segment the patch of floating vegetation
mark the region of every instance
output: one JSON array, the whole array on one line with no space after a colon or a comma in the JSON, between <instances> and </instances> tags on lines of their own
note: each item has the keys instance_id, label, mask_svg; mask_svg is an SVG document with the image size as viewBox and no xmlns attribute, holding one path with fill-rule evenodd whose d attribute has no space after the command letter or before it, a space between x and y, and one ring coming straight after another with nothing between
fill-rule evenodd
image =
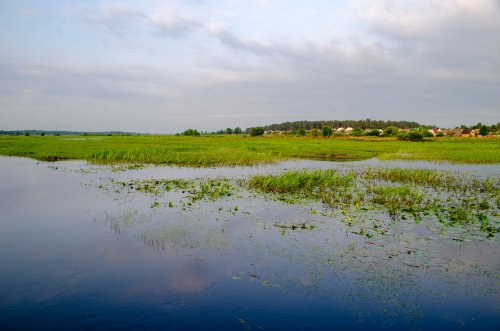
<instances>
[{"instance_id":1,"label":"patch of floating vegetation","mask_svg":"<svg viewBox=\"0 0 500 331\"><path fill-rule=\"evenodd\" d=\"M282 229L283 232L288 229L291 230L311 230L315 228L315 224L307 224L306 222L296 221L297 222L292 221L286 222L287 221L283 222L275 222L273 225L278 228Z\"/></svg>"},{"instance_id":2,"label":"patch of floating vegetation","mask_svg":"<svg viewBox=\"0 0 500 331\"><path fill-rule=\"evenodd\" d=\"M138 170L146 168L144 164L121 164L119 165L113 165L110 169L114 172L118 172L132 170Z\"/></svg>"},{"instance_id":3,"label":"patch of floating vegetation","mask_svg":"<svg viewBox=\"0 0 500 331\"><path fill-rule=\"evenodd\" d=\"M181 179L147 179L141 180L119 181L111 179L111 187L104 183L100 184L97 188L108 189L113 188L116 193L125 190L129 192L139 192L156 197L163 197L170 191L182 193L182 206L187 207L191 206L196 202L202 200L214 201L221 198L231 196L236 190L229 179L221 178ZM152 203L151 208L160 207L160 203L156 200ZM165 205L173 209L174 203L170 201Z\"/></svg>"},{"instance_id":4,"label":"patch of floating vegetation","mask_svg":"<svg viewBox=\"0 0 500 331\"><path fill-rule=\"evenodd\" d=\"M499 221L500 197L500 180L492 178L479 179L452 175L445 172L421 169L408 169L394 168L392 169L368 169L356 171L316 170L289 171L278 175L257 175L241 183L249 188L271 194L273 198L290 203L298 203L303 199L319 200L333 211L340 211L340 215L332 213L331 216L337 216L351 226L355 223L359 223L359 229L356 233L371 238L375 233L383 234L387 231L375 222L357 222L358 218L369 218L381 210L387 211L392 221L411 218L420 223L423 218L436 220L445 227L459 226L484 232L490 238L500 231ZM446 231L441 228L441 234Z\"/></svg>"},{"instance_id":5,"label":"patch of floating vegetation","mask_svg":"<svg viewBox=\"0 0 500 331\"><path fill-rule=\"evenodd\" d=\"M65 166L64 164L60 164L56 165L49 165L48 168L55 171L61 171L67 173L90 174L95 174L101 172L110 171L115 173L117 172L121 172L133 170L140 170L145 168L147 166L144 164L128 164L106 165L105 166L99 165L89 165L82 167L77 167L77 168Z\"/></svg>"},{"instance_id":6,"label":"patch of floating vegetation","mask_svg":"<svg viewBox=\"0 0 500 331\"><path fill-rule=\"evenodd\" d=\"M499 181L489 177L485 179L478 179L476 178L468 179L464 177L458 177L446 172L427 169L386 168L368 168L360 174L360 177L369 181L378 180L389 181L395 183L402 183L416 185L438 189L452 190L465 192L470 191L489 192L498 191L500 187Z\"/></svg>"},{"instance_id":7,"label":"patch of floating vegetation","mask_svg":"<svg viewBox=\"0 0 500 331\"><path fill-rule=\"evenodd\" d=\"M500 207L500 180L493 178L478 179L436 170L395 168L389 169L375 169L369 168L358 170L337 170L333 169L321 170L292 170L276 175L258 175L238 180L225 178L171 179L151 179L123 181L111 180L111 187L101 183L100 188L111 189L117 192L140 192L155 198L150 207L191 208L197 201L212 201L233 196L237 192L246 188L276 200L289 204L300 204L310 207L312 202L321 202L325 209L311 209L309 213L337 218L353 228L353 233L370 238L377 235L390 234L392 222L411 219L418 223L424 221L442 235L461 241L465 240L467 236L462 233L446 230L458 227L468 232L470 238L477 238L479 233L491 238L500 231L499 211ZM313 229L303 221L287 224L274 224L282 229ZM169 200L160 204L159 199L166 196L169 192L176 192L182 194L179 203ZM230 211L234 215L239 208Z\"/></svg>"}]
</instances>

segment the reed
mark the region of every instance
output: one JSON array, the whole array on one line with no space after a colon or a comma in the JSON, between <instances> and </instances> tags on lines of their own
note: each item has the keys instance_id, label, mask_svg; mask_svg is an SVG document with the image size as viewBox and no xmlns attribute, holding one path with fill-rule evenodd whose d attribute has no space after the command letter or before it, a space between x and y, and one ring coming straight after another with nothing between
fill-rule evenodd
<instances>
[{"instance_id":1,"label":"reed","mask_svg":"<svg viewBox=\"0 0 500 331\"><path fill-rule=\"evenodd\" d=\"M317 196L323 192L340 188L352 186L354 178L352 174L342 174L338 173L334 170L315 170L309 171L306 170L302 171L288 171L277 176L271 175L259 175L251 177L248 183L250 187L258 189L264 192L281 193L303 193L309 195Z\"/></svg>"},{"instance_id":2,"label":"reed","mask_svg":"<svg viewBox=\"0 0 500 331\"><path fill-rule=\"evenodd\" d=\"M500 229L498 222L498 206L500 187L500 180L491 178L480 179L449 175L444 172L435 172L431 170L394 168L396 169L369 169L358 171L314 170L290 171L276 175L260 175L254 176L243 182L246 186L259 192L269 193L278 200L288 203L300 203L304 198L320 201L330 209L340 211L345 215L349 223L356 211L385 210L393 221L403 218L411 217L416 221L420 221L424 215L433 215L436 220L447 226L467 226L475 224L480 231L486 232L488 236L494 236Z\"/></svg>"}]
</instances>

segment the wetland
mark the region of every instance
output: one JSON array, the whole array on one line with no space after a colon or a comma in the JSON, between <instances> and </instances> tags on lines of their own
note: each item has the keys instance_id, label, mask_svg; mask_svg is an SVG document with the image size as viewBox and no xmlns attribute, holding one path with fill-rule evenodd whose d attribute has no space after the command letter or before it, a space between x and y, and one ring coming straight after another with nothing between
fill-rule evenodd
<instances>
[{"instance_id":1,"label":"wetland","mask_svg":"<svg viewBox=\"0 0 500 331\"><path fill-rule=\"evenodd\" d=\"M5 329L183 329L252 330L297 329L431 329L496 330L500 321L500 258L498 242L500 227L500 169L497 164L477 164L400 160L382 157L357 161L339 162L304 160L279 160L247 166L201 167L197 164L155 165L142 163L69 161L47 162L15 157L0 157L1 180L0 285L0 328Z\"/></svg>"}]
</instances>

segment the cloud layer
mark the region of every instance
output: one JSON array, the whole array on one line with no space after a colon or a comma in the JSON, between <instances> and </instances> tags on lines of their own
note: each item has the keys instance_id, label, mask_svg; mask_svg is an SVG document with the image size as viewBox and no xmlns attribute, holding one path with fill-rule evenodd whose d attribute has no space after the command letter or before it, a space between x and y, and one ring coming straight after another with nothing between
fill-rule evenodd
<instances>
[{"instance_id":1,"label":"cloud layer","mask_svg":"<svg viewBox=\"0 0 500 331\"><path fill-rule=\"evenodd\" d=\"M169 7L161 7L154 3L120 3L98 2L92 5L70 2L55 8L42 9L27 5L21 8L10 5L0 12L1 17L9 14L8 30L0 33L1 48L9 50L0 59L0 107L3 129L26 128L94 130L124 130L154 132L176 132L188 127L209 130L238 126L243 127L289 120L310 119L356 119L360 118L405 119L445 126L479 122L494 123L500 121L500 38L500 2L493 0L467 1L463 0L417 1L364 0L333 5L326 1L299 1L292 9L286 1L252 2L171 2ZM61 26L52 26L54 22L54 15L61 20ZM22 48L13 40L24 40Z\"/></svg>"}]
</instances>

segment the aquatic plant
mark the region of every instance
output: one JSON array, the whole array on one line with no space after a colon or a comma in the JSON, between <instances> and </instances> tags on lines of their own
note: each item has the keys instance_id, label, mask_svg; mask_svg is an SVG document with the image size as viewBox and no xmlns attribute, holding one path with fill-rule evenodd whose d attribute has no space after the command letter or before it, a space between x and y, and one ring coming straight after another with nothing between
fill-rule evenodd
<instances>
[{"instance_id":1,"label":"aquatic plant","mask_svg":"<svg viewBox=\"0 0 500 331\"><path fill-rule=\"evenodd\" d=\"M493 178L472 178L447 172L422 169L377 169L369 168L361 170L294 170L276 174L258 175L238 180L225 178L171 179L151 179L123 181L111 181L110 191L141 192L154 198L151 202L151 208L165 206L171 208L178 207L184 210L192 208L196 202L202 200L211 201L232 196L238 190L246 188L287 204L301 204L305 207L313 201L321 202L327 211L321 214L337 217L350 226L354 226L357 220L385 214L393 221L411 219L416 221L431 220L442 227L461 227L478 230L493 236L500 230L498 215L500 196L500 180ZM371 226L361 226L356 233L369 237L377 234L384 234L386 229L375 224ZM180 201L174 204L170 195L163 203L160 198L171 191L175 191ZM230 207L228 215L236 215L239 207ZM100 184L100 188L106 189L106 185ZM317 210L311 210L311 214L316 214Z\"/></svg>"},{"instance_id":2,"label":"aquatic plant","mask_svg":"<svg viewBox=\"0 0 500 331\"><path fill-rule=\"evenodd\" d=\"M449 190L465 192L470 191L478 191L482 193L493 192L498 192L500 189L500 181L489 177L482 179L475 178L469 179L451 174L447 172L427 169L390 168L389 168L370 168L363 171L359 174L362 179L371 180L382 180L397 183L410 184L422 186L440 190Z\"/></svg>"},{"instance_id":3,"label":"aquatic plant","mask_svg":"<svg viewBox=\"0 0 500 331\"><path fill-rule=\"evenodd\" d=\"M399 213L403 211L411 212L415 214L420 210L420 205L424 198L424 195L418 190L405 185L401 186L377 186L369 188L372 194L371 201L387 208L390 216L394 221Z\"/></svg>"},{"instance_id":4,"label":"aquatic plant","mask_svg":"<svg viewBox=\"0 0 500 331\"><path fill-rule=\"evenodd\" d=\"M120 188L144 193L150 195L157 196L161 196L170 191L181 191L191 204L192 203L199 200L206 199L213 201L223 197L231 196L235 189L228 179L210 178L205 178L194 180L189 180L178 178L173 179L147 179L141 180L119 181L112 180L112 183ZM155 200L151 206L152 208L160 206L159 202ZM174 206L172 200L167 204L171 209ZM103 185L99 188L105 188Z\"/></svg>"},{"instance_id":5,"label":"aquatic plant","mask_svg":"<svg viewBox=\"0 0 500 331\"><path fill-rule=\"evenodd\" d=\"M339 173L335 170L329 169L330 170L294 171L289 171L276 176L272 175L259 175L251 177L248 183L250 187L258 189L264 192L283 193L302 193L314 196L320 196L322 192L352 186L354 178L352 174L343 174Z\"/></svg>"},{"instance_id":6,"label":"aquatic plant","mask_svg":"<svg viewBox=\"0 0 500 331\"><path fill-rule=\"evenodd\" d=\"M270 194L277 200L290 204L301 203L305 198L320 201L327 207L341 212L339 216L352 226L353 215L359 215L360 211L366 215L369 210L386 210L392 221L410 216L416 221L421 221L423 216L432 217L446 226L475 226L492 236L500 230L497 225L498 219L492 216L495 212L495 203L498 204L498 195L499 181L491 178L480 179L476 178L471 179L446 173L420 169L368 169L359 171L317 170L288 171L277 175L260 175L252 177L242 184L259 192ZM358 234L373 236L366 232L365 228L361 228ZM383 234L385 230L374 227L375 232Z\"/></svg>"}]
</instances>

